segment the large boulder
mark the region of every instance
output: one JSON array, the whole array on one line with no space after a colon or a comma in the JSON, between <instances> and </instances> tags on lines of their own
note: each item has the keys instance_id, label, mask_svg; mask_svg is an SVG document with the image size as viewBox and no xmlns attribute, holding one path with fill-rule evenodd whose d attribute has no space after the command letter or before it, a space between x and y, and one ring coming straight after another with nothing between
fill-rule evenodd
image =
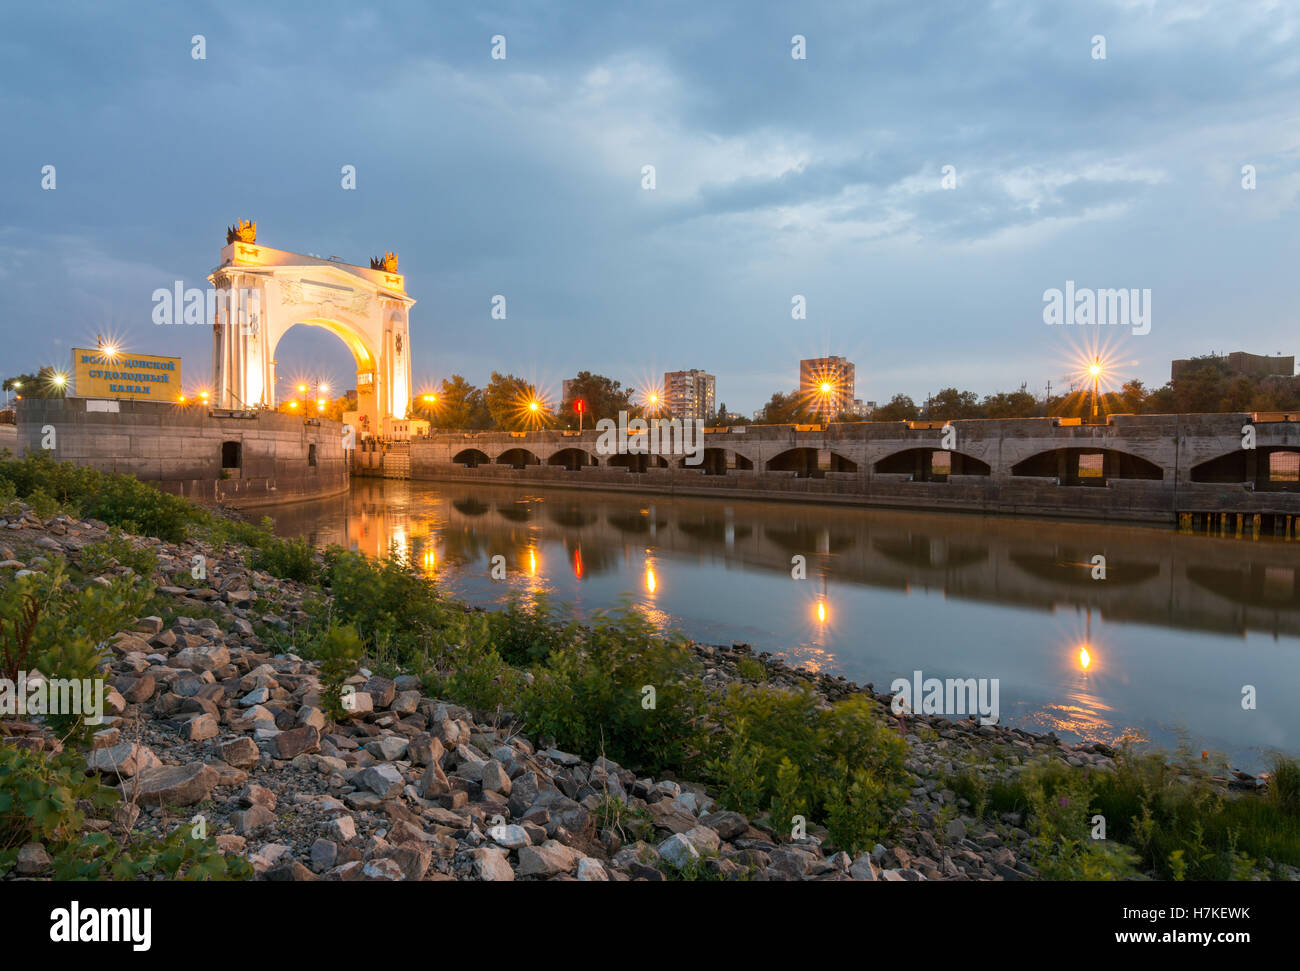
<instances>
[{"instance_id":1,"label":"large boulder","mask_svg":"<svg viewBox=\"0 0 1300 971\"><path fill-rule=\"evenodd\" d=\"M129 778L141 771L162 765L160 761L149 748L133 742L124 742L111 746L93 749L87 756L88 769L105 773L114 773L123 778Z\"/></svg>"},{"instance_id":2,"label":"large boulder","mask_svg":"<svg viewBox=\"0 0 1300 971\"><path fill-rule=\"evenodd\" d=\"M217 771L207 764L197 762L182 766L161 765L142 770L132 778L123 782L121 789L125 799L138 801L142 805L150 806L171 805L188 806L199 802L206 798L219 779Z\"/></svg>"}]
</instances>

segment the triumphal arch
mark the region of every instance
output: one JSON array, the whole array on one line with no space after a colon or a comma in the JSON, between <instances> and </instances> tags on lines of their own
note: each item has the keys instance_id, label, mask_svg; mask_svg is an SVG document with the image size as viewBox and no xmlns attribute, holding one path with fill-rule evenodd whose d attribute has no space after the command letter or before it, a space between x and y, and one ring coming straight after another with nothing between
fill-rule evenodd
<instances>
[{"instance_id":1,"label":"triumphal arch","mask_svg":"<svg viewBox=\"0 0 1300 971\"><path fill-rule=\"evenodd\" d=\"M278 342L289 329L300 324L324 328L342 339L356 361L357 418L362 430L382 434L388 420L405 418L411 398L409 311L415 300L407 296L395 253L371 260L369 268L320 257L278 250L256 243L256 224L242 221L228 231L219 266L207 278L218 293L213 327L213 405L218 408L238 410L269 408L298 395L293 375L278 375L275 356ZM343 389L329 389L332 397Z\"/></svg>"}]
</instances>

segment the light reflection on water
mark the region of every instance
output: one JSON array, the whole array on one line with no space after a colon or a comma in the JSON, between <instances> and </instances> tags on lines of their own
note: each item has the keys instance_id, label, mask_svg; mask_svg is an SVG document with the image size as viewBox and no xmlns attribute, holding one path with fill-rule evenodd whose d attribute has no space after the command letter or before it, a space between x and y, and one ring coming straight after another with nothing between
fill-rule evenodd
<instances>
[{"instance_id":1,"label":"light reflection on water","mask_svg":"<svg viewBox=\"0 0 1300 971\"><path fill-rule=\"evenodd\" d=\"M1186 537L1164 530L706 499L636 497L623 494L361 479L347 498L283 507L274 513L277 529L322 545L338 543L374 556L394 546L446 589L476 604L496 604L513 594L546 594L585 613L633 602L655 624L709 643L746 642L809 668L887 687L921 669L925 677L999 678L1002 721L1068 738L1111 742L1132 731L1171 747L1184 731L1195 748L1226 752L1242 767L1258 767L1266 749L1297 750L1300 710L1277 692L1300 681L1300 589L1296 543ZM1241 710L1242 685L1258 686L1258 709ZM1092 580L1092 556L1107 556L1107 579ZM503 582L492 581L493 566L506 568Z\"/></svg>"}]
</instances>

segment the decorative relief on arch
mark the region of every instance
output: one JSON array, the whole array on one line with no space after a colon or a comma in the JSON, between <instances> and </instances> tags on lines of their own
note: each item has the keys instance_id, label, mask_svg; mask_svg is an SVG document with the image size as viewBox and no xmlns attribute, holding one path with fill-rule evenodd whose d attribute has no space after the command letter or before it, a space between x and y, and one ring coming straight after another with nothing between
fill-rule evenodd
<instances>
[{"instance_id":1,"label":"decorative relief on arch","mask_svg":"<svg viewBox=\"0 0 1300 971\"><path fill-rule=\"evenodd\" d=\"M370 305L370 295L350 288L322 284L304 280L280 280L280 293L282 305L299 304L313 304L336 311L359 315L369 314Z\"/></svg>"}]
</instances>

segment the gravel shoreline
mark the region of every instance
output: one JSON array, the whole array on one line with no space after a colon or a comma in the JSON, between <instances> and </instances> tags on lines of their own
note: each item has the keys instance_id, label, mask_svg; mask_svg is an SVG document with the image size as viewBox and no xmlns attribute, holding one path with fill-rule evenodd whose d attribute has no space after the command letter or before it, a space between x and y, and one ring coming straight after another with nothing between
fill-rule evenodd
<instances>
[{"instance_id":1,"label":"gravel shoreline","mask_svg":"<svg viewBox=\"0 0 1300 971\"><path fill-rule=\"evenodd\" d=\"M1114 771L1116 754L1104 744L1067 745L1055 736L935 716L909 715L903 726L889 708L889 697L839 677L800 669L743 645L694 645L707 691L744 680L738 665L760 661L769 687L810 686L829 703L862 691L874 699L882 718L905 735L911 790L892 843L852 857L825 845L825 831L810 819L805 837L794 840L723 806L691 780L645 778L602 757L591 762L520 735L508 722L423 693L415 676L384 677L364 670L353 678L355 705L349 721L331 726L321 710L319 666L294 655L277 654L255 632L268 626L287 631L309 620L302 603L310 588L248 568L240 550L133 537L156 553L158 591L183 613L167 626L159 616L144 617L110 641L108 718L86 755L88 768L127 797L114 820L88 819L87 829L160 834L200 817L221 851L247 856L259 878L281 880L662 880L677 877L764 880L1025 880L1041 875L1029 862L1032 836L1020 814L980 818L944 782L962 770L1002 779L1051 759L1101 772ZM59 516L45 523L20 502L8 513L0 539L0 581L49 566L51 553L77 563L81 549L110 535L104 523ZM1 721L5 743L50 752L61 745L40 723L11 718ZM31 843L21 851L16 875L40 878L50 865L43 848ZM178 586L197 553L208 558L206 587ZM1224 788L1257 784L1225 777Z\"/></svg>"}]
</instances>

